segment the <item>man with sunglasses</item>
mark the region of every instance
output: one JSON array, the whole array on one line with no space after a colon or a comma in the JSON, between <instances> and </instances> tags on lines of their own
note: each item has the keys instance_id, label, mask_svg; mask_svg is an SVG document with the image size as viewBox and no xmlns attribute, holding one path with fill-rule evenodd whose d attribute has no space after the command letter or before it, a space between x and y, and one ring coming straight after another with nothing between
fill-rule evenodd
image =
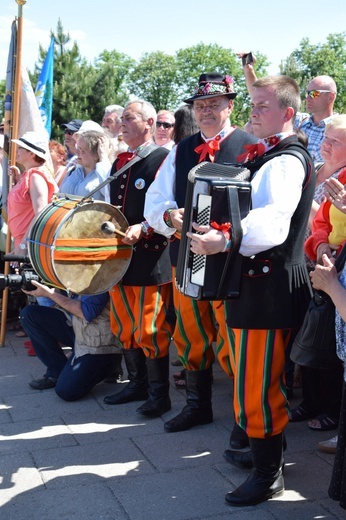
<instances>
[{"instance_id":1,"label":"man with sunglasses","mask_svg":"<svg viewBox=\"0 0 346 520\"><path fill-rule=\"evenodd\" d=\"M171 150L175 144L172 138L173 131L175 120L174 114L166 109L158 111L155 131L154 136L154 141L158 146L162 146L169 150Z\"/></svg>"},{"instance_id":2,"label":"man with sunglasses","mask_svg":"<svg viewBox=\"0 0 346 520\"><path fill-rule=\"evenodd\" d=\"M333 110L337 92L336 82L330 77L325 75L321 75L312 79L307 86L305 94L305 98L307 113L301 112L297 112L293 129L303 131L308 138L308 142L307 147L315 163L323 161L321 154L320 149L324 136L325 127L333 115ZM241 52L236 55L243 60L243 69L247 87L250 97L252 97L253 91L253 85L257 78L254 68L256 58L252 55L252 61L245 60L250 53Z\"/></svg>"},{"instance_id":3,"label":"man with sunglasses","mask_svg":"<svg viewBox=\"0 0 346 520\"><path fill-rule=\"evenodd\" d=\"M315 162L319 162L323 161L320 150L324 135L325 127L333 115L333 109L337 92L337 88L334 80L330 77L325 75L314 77L308 84L305 96L306 108L309 113L298 113L295 122L295 128L303 131L308 136L308 145L307 147Z\"/></svg>"}]
</instances>

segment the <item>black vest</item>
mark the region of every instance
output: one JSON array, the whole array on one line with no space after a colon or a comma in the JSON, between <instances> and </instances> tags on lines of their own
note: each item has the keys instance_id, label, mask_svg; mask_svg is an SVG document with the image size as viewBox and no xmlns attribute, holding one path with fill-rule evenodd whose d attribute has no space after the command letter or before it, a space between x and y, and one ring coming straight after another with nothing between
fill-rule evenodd
<instances>
[{"instance_id":1,"label":"black vest","mask_svg":"<svg viewBox=\"0 0 346 520\"><path fill-rule=\"evenodd\" d=\"M145 221L143 214L146 191L155 178L156 173L164 159L169 154L168 150L162 147L157 147L150 155L135 164L110 183L110 196L111 204L118 206L127 219L130 226ZM133 254L130 265L122 280L123 285L144 286L159 285L171 281L171 271L169 255L168 239L156 232L149 236L145 236L136 243L133 249ZM111 176L116 170L116 160L111 169Z\"/></svg>"},{"instance_id":2,"label":"black vest","mask_svg":"<svg viewBox=\"0 0 346 520\"><path fill-rule=\"evenodd\" d=\"M183 140L177 145L176 156L176 175L175 198L179 209L185 207L185 199L187 184L187 180L189 171L198 164L200 155L193 150L204 142L201 136L200 132ZM228 165L237 164L236 157L244 152L244 145L256 143L258 139L251 135L237 128L232 133L221 142L220 149L215 156L214 162L220 164ZM170 249L172 266L176 266L180 240L172 237Z\"/></svg>"},{"instance_id":3,"label":"black vest","mask_svg":"<svg viewBox=\"0 0 346 520\"><path fill-rule=\"evenodd\" d=\"M301 198L291 220L288 236L282 244L250 257L243 257L243 272L239 299L226 302L227 314L227 322L230 327L241 329L280 329L295 328L301 325L311 297L311 287L304 254L304 243L306 230L315 188L315 173L312 159L307 150L298 143L296 137L292 136L284 140L276 147L260 158L244 165L254 174L264 164L277 155L288 153L293 150L298 151L302 156L301 160L305 168L306 174Z\"/></svg>"}]
</instances>

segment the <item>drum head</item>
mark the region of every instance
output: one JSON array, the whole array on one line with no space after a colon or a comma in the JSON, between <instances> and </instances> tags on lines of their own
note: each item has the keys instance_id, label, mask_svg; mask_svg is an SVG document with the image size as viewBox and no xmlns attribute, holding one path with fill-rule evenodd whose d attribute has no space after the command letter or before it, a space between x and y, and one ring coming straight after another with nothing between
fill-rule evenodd
<instances>
[{"instance_id":1,"label":"drum head","mask_svg":"<svg viewBox=\"0 0 346 520\"><path fill-rule=\"evenodd\" d=\"M92 256L88 260L84 259L80 262L55 259L53 250L53 264L55 272L62 285L67 289L78 294L98 294L106 291L119 282L124 275L130 263L132 255L132 248L124 246L127 251L125 257L100 260ZM94 202L84 204L71 211L58 227L55 237L57 242L66 239L90 239L91 243L95 239L113 239L121 242L121 238L116 233L111 236L105 234L101 229L102 223L109 222L114 225L116 229L125 232L128 226L128 222L120 210L113 206L104 202Z\"/></svg>"}]
</instances>

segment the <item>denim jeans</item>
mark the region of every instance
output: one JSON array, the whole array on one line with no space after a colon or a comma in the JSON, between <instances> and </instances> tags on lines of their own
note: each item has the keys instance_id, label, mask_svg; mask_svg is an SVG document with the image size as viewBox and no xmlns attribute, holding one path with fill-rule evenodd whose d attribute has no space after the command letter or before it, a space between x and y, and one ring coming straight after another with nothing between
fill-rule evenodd
<instances>
[{"instance_id":1,"label":"denim jeans","mask_svg":"<svg viewBox=\"0 0 346 520\"><path fill-rule=\"evenodd\" d=\"M116 362L118 354L86 354L75 359L74 355L67 359L59 343L73 347L75 337L71 323L63 312L55 308L37 305L28 305L20 313L21 322L32 343L38 358L47 368L45 376L58 379L55 389L58 396L67 401L77 400L87 394L93 387L111 374Z\"/></svg>"}]
</instances>

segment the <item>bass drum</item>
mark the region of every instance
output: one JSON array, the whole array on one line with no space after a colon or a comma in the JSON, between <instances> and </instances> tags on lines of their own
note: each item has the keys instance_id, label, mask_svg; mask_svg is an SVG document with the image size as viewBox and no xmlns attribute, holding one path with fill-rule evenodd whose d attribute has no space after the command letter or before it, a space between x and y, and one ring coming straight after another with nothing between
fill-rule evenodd
<instances>
[{"instance_id":1,"label":"bass drum","mask_svg":"<svg viewBox=\"0 0 346 520\"><path fill-rule=\"evenodd\" d=\"M129 266L132 255L132 247L122 243L122 236L128 227L128 223L125 217L119 209L105 202L88 200L83 202L71 199L57 199L42 210L32 223L28 235L28 254L33 267L37 274L48 284L74 293L87 295L104 293L121 280Z\"/></svg>"}]
</instances>

